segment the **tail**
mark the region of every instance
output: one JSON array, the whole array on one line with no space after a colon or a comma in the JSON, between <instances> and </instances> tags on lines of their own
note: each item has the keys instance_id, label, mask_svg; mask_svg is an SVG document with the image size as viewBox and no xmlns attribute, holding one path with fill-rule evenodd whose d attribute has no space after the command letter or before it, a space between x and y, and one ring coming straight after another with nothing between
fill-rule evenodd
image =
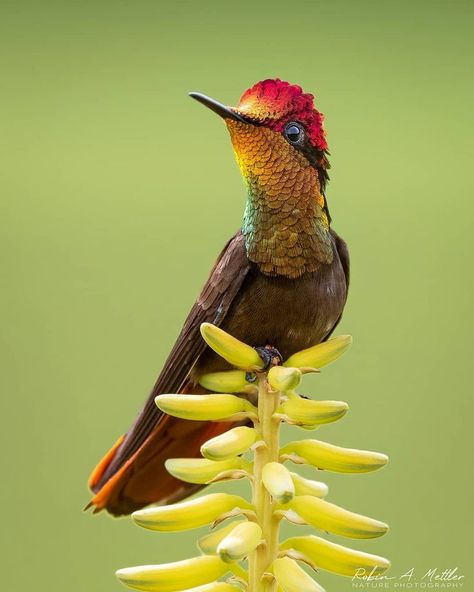
<instances>
[{"instance_id":1,"label":"tail","mask_svg":"<svg viewBox=\"0 0 474 592\"><path fill-rule=\"evenodd\" d=\"M94 506L94 514L104 509L115 516L127 515L152 503L165 504L173 503L191 495L204 486L186 483L176 479L167 472L164 466L165 461L170 458L189 457L200 457L200 447L206 440L226 431L231 423L194 422L165 416L138 450L101 487L97 489L97 484L114 457L124 437L123 435L99 463L89 479L89 487L96 493L86 508Z\"/></svg>"}]
</instances>

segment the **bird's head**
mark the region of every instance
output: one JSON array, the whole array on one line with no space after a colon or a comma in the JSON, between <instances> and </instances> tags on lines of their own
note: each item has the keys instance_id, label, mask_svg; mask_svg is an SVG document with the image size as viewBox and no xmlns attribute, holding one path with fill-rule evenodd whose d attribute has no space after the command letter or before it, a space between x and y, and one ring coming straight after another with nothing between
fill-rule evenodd
<instances>
[{"instance_id":1,"label":"bird's head","mask_svg":"<svg viewBox=\"0 0 474 592\"><path fill-rule=\"evenodd\" d=\"M322 114L314 107L313 96L302 91L301 87L276 79L269 79L258 83L244 93L236 107L228 107L200 93L191 93L191 96L221 116L228 127L236 156L248 190L248 195L242 227L248 258L257 265L264 274L296 278L306 272L314 271L322 263L331 263L333 251L329 230L330 218L324 194L328 165L327 150Z\"/></svg>"},{"instance_id":2,"label":"bird's head","mask_svg":"<svg viewBox=\"0 0 474 592\"><path fill-rule=\"evenodd\" d=\"M314 107L314 98L312 94L304 93L301 87L278 79L267 79L256 84L244 92L237 106L228 107L200 93L189 93L192 97L205 105L223 118L229 130L237 160L250 191L254 192L273 193L277 189L284 194L296 189L299 191L312 180L316 179L319 191L323 194L329 166L327 159L327 146L323 124L323 115Z\"/></svg>"}]
</instances>

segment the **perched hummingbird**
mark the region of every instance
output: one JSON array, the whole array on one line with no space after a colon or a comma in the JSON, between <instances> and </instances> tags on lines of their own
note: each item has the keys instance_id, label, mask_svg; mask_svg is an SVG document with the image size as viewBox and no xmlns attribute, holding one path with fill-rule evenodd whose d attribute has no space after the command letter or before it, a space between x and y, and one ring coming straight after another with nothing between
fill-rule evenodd
<instances>
[{"instance_id":1,"label":"perched hummingbird","mask_svg":"<svg viewBox=\"0 0 474 592\"><path fill-rule=\"evenodd\" d=\"M105 509L114 515L128 514L151 503L172 503L190 495L200 487L179 481L166 472L164 463L167 458L199 456L200 447L206 440L227 430L230 424L188 421L171 417L158 410L154 402L155 396L165 393L206 393L198 384L199 377L208 372L228 369L225 362L207 347L200 334L200 323L209 322L219 326L237 338L256 347L263 357L276 353L285 359L295 352L327 339L340 320L346 300L349 275L349 259L346 243L333 231L325 195L328 172L327 148L322 114L315 108L313 95L303 92L301 87L276 79L267 79L256 84L244 93L237 107L227 107L200 93L189 93L192 97L222 117L226 123L247 190L247 198L242 227L229 241L219 256L202 291L192 309L147 401L129 431L121 437L101 461L91 475L89 485L95 494L91 502L95 512Z\"/></svg>"}]
</instances>

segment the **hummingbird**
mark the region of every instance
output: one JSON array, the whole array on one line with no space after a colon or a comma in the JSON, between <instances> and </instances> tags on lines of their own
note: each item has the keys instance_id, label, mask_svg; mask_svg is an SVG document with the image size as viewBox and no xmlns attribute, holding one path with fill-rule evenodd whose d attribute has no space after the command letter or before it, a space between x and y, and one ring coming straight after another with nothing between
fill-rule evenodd
<instances>
[{"instance_id":1,"label":"hummingbird","mask_svg":"<svg viewBox=\"0 0 474 592\"><path fill-rule=\"evenodd\" d=\"M260 81L244 92L237 106L229 107L201 93L191 92L190 96L221 117L228 129L236 158L247 190L247 196L241 229L229 240L221 252L201 292L192 308L147 400L130 429L114 445L99 463L88 481L94 495L88 507L93 506L95 512L105 509L114 516L125 515L152 503L164 504L173 503L189 496L202 487L179 481L167 473L163 462L172 457L198 457L201 445L208 439L226 431L233 424L189 421L168 416L156 407L154 400L157 395L168 393L202 394L208 392L199 385L199 377L206 373L229 369L227 363L210 349L201 338L200 325L204 322L213 323L237 338L255 347L267 364L328 339L340 321L346 301L349 281L349 257L346 244L333 229L326 199L329 166L328 149L322 114L315 107L313 94L303 92L301 87L276 78Z\"/></svg>"}]
</instances>

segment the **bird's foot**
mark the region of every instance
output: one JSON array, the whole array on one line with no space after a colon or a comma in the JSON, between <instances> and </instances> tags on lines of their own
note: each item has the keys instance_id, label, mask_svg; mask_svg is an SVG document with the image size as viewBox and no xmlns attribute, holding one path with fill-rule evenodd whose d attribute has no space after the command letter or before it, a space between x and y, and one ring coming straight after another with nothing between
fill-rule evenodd
<instances>
[{"instance_id":1,"label":"bird's foot","mask_svg":"<svg viewBox=\"0 0 474 592\"><path fill-rule=\"evenodd\" d=\"M254 348L257 352L261 358L265 365L262 371L266 371L272 366L281 364L283 360L282 356L278 349L269 345L264 346L266 347L256 347Z\"/></svg>"}]
</instances>

